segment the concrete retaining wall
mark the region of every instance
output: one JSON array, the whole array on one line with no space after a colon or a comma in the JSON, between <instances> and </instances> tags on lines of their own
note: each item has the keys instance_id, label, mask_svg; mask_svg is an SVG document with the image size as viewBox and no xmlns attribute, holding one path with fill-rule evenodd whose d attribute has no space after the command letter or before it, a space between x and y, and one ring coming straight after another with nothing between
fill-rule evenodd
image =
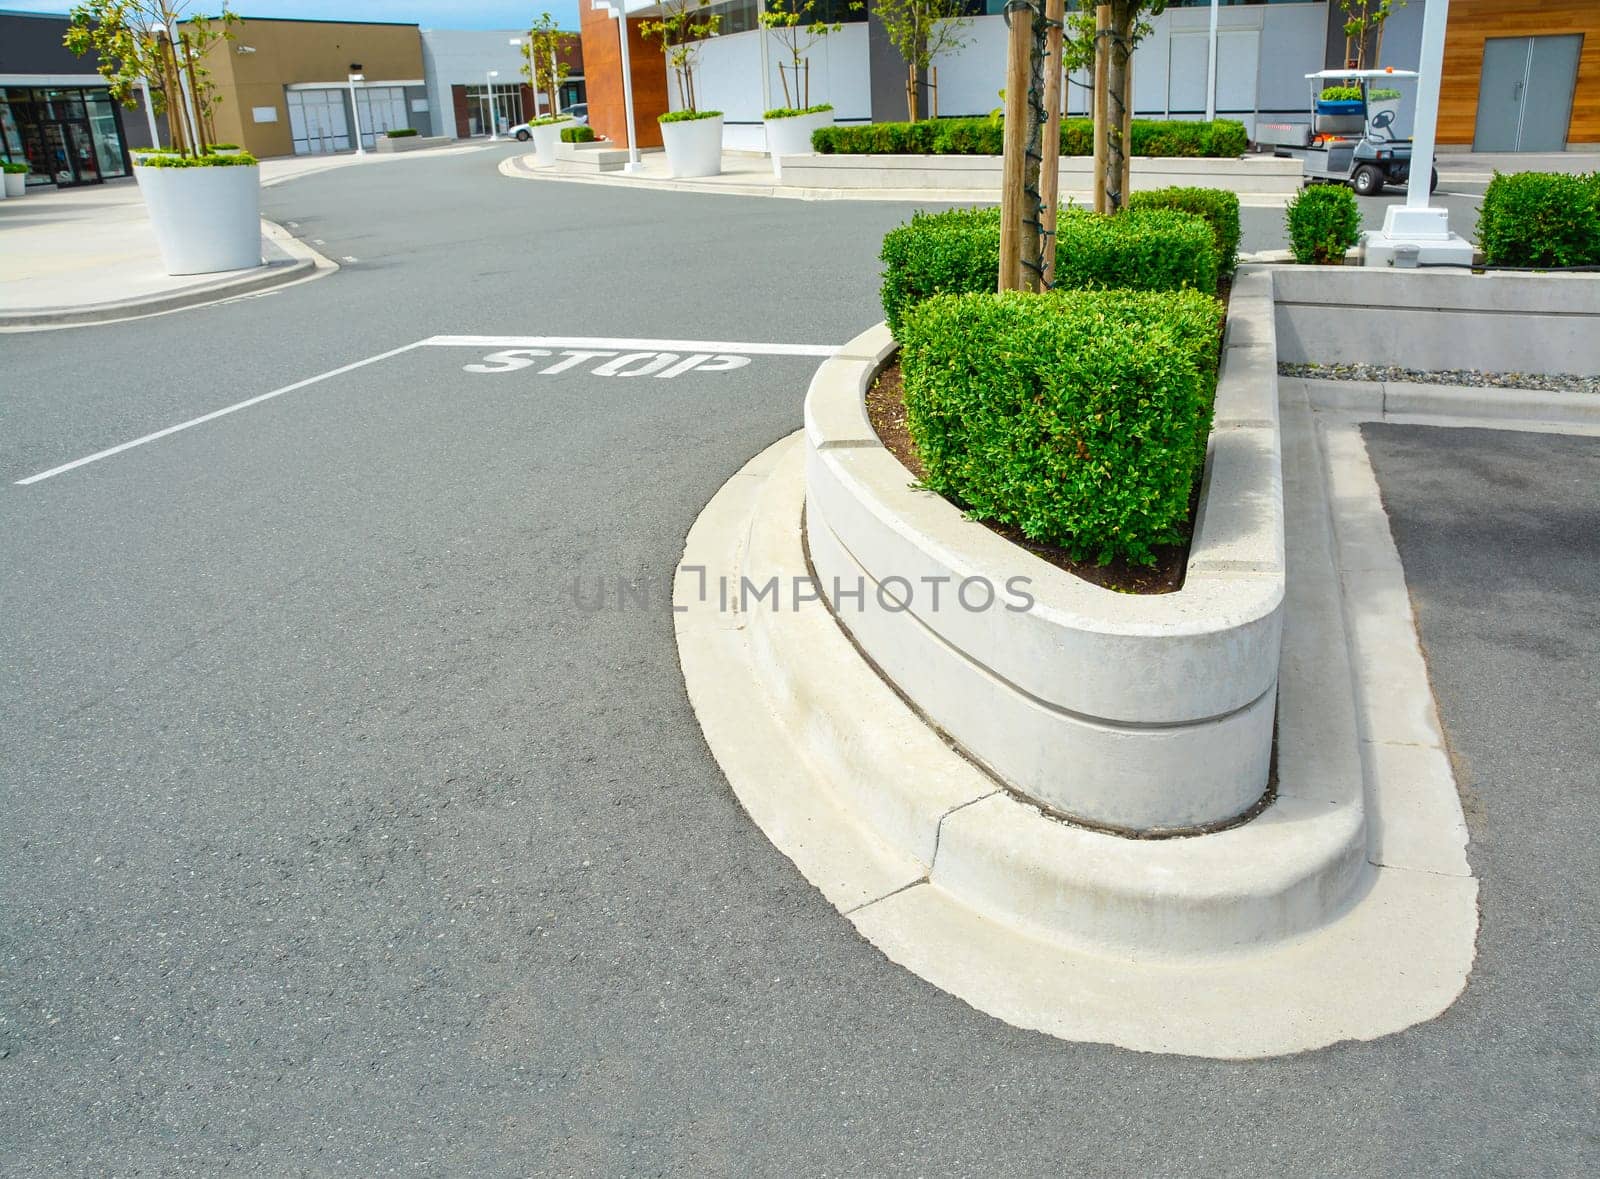
<instances>
[{"instance_id":1,"label":"concrete retaining wall","mask_svg":"<svg viewBox=\"0 0 1600 1179\"><path fill-rule=\"evenodd\" d=\"M1019 793L1067 816L1111 827L1139 830L1194 828L1235 819L1255 805L1267 785L1284 599L1283 510L1270 273L1242 273L1235 287L1201 506L1185 587L1175 595L1139 596L1109 592L1055 568L972 521L939 496L912 488L909 473L878 441L864 410L863 394L893 343L882 328L858 338L819 370L807 398L807 527L812 561L846 628L894 685L970 754ZM1032 607L1016 611L1008 583L1024 576ZM991 608L972 609L985 595L979 583L994 587L999 599ZM830 589L865 586L859 602ZM957 590L973 579L974 591L963 600Z\"/></svg>"},{"instance_id":2,"label":"concrete retaining wall","mask_svg":"<svg viewBox=\"0 0 1600 1179\"><path fill-rule=\"evenodd\" d=\"M1600 374L1600 275L1537 274L1323 267L1283 267L1276 272L1276 326L1280 360L1289 363L1361 363L1433 370L1470 369L1499 372Z\"/></svg>"},{"instance_id":3,"label":"concrete retaining wall","mask_svg":"<svg viewBox=\"0 0 1600 1179\"><path fill-rule=\"evenodd\" d=\"M911 155L840 155L785 156L782 162L782 183L791 187L841 189L974 190L998 195L1001 182L1001 158L997 156ZM1157 189L1175 185L1225 188L1237 193L1291 195L1302 187L1301 162L1262 156L1233 159L1156 158L1136 157L1131 164L1131 182L1135 190ZM1092 158L1070 157L1061 160L1061 192L1080 192L1092 190Z\"/></svg>"},{"instance_id":4,"label":"concrete retaining wall","mask_svg":"<svg viewBox=\"0 0 1600 1179\"><path fill-rule=\"evenodd\" d=\"M393 138L381 135L374 140L374 151L380 153L397 153L451 145L457 142L454 136L412 136Z\"/></svg>"}]
</instances>

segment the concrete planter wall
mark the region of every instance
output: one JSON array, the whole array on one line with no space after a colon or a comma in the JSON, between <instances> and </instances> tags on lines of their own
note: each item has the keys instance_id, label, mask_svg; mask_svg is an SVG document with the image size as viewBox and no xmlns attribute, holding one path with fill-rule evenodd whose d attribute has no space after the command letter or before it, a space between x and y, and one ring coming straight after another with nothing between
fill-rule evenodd
<instances>
[{"instance_id":1,"label":"concrete planter wall","mask_svg":"<svg viewBox=\"0 0 1600 1179\"><path fill-rule=\"evenodd\" d=\"M3 178L3 197L20 197L25 194L27 174L6 172Z\"/></svg>"},{"instance_id":2,"label":"concrete planter wall","mask_svg":"<svg viewBox=\"0 0 1600 1179\"><path fill-rule=\"evenodd\" d=\"M832 189L930 189L998 193L1001 181L1001 159L997 156L884 155L814 155L782 160L781 181L794 187ZM1303 185L1300 161L1256 156L1233 159L1156 158L1138 157L1131 162L1131 184L1136 191L1178 186L1218 187L1239 193L1293 195ZM1092 189L1092 160L1087 157L1066 157L1061 160L1060 187L1064 193Z\"/></svg>"},{"instance_id":3,"label":"concrete planter wall","mask_svg":"<svg viewBox=\"0 0 1600 1179\"><path fill-rule=\"evenodd\" d=\"M779 119L764 119L766 149L771 157L774 175L781 180L783 176L782 164L785 157L807 156L812 154L812 137L814 130L834 125L834 113L830 110L811 114Z\"/></svg>"},{"instance_id":4,"label":"concrete planter wall","mask_svg":"<svg viewBox=\"0 0 1600 1179\"><path fill-rule=\"evenodd\" d=\"M824 587L865 585L861 603L839 599L838 620L888 679L936 725L1016 792L1066 817L1125 831L1184 830L1223 824L1247 814L1264 795L1269 771L1285 589L1283 511L1270 273L1241 274L1232 296L1227 343L1197 527L1184 588L1175 594L1139 597L1107 591L1057 569L998 536L938 496L914 489L907 470L877 441L862 400L879 363L850 357L886 356L893 346L882 328L859 337L819 370L806 400L806 524L812 562ZM985 593L958 594L963 585L1002 587L1025 576L1032 609L971 608ZM946 592L938 599L926 591L938 580Z\"/></svg>"},{"instance_id":5,"label":"concrete planter wall","mask_svg":"<svg viewBox=\"0 0 1600 1179\"><path fill-rule=\"evenodd\" d=\"M254 268L262 265L258 166L163 168L136 165L134 170L152 222L166 271L172 275L197 274Z\"/></svg>"},{"instance_id":6,"label":"concrete planter wall","mask_svg":"<svg viewBox=\"0 0 1600 1179\"><path fill-rule=\"evenodd\" d=\"M1363 363L1429 370L1472 369L1503 372L1563 372L1600 375L1600 274L1469 273L1463 270L1404 270L1358 267L1285 267L1277 269L1276 333L1285 363Z\"/></svg>"},{"instance_id":7,"label":"concrete planter wall","mask_svg":"<svg viewBox=\"0 0 1600 1179\"><path fill-rule=\"evenodd\" d=\"M686 178L716 175L721 171L723 118L719 115L709 118L659 123L671 177Z\"/></svg>"},{"instance_id":8,"label":"concrete planter wall","mask_svg":"<svg viewBox=\"0 0 1600 1179\"><path fill-rule=\"evenodd\" d=\"M450 145L456 142L454 136L408 136L391 138L387 136L378 136L374 142L374 151L381 154L400 153Z\"/></svg>"},{"instance_id":9,"label":"concrete planter wall","mask_svg":"<svg viewBox=\"0 0 1600 1179\"><path fill-rule=\"evenodd\" d=\"M545 166L554 165L559 161L560 133L566 127L572 125L569 120L555 123L534 126L530 128L533 143L538 163Z\"/></svg>"}]
</instances>

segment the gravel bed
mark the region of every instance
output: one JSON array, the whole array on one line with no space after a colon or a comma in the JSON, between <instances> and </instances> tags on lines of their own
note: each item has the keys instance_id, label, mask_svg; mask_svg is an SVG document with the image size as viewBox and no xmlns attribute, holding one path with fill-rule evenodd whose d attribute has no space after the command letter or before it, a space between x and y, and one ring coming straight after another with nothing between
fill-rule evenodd
<instances>
[{"instance_id":1,"label":"gravel bed","mask_svg":"<svg viewBox=\"0 0 1600 1179\"><path fill-rule=\"evenodd\" d=\"M1329 365L1279 363L1279 375L1302 378L1378 382L1405 382L1458 386L1511 388L1561 392L1600 393L1600 376L1584 376L1573 374L1534 374L1511 372L1485 372L1474 370L1425 371L1393 366L1354 364Z\"/></svg>"}]
</instances>

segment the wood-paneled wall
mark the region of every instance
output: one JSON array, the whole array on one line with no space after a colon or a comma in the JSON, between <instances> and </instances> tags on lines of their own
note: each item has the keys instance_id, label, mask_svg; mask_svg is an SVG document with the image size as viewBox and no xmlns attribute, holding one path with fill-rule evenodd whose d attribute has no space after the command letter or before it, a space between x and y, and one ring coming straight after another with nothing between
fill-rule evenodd
<instances>
[{"instance_id":1,"label":"wood-paneled wall","mask_svg":"<svg viewBox=\"0 0 1600 1179\"><path fill-rule=\"evenodd\" d=\"M627 145L626 124L617 23L603 11L597 11L586 5L580 5L581 21L582 66L589 109L589 121L598 136L611 140L618 148ZM640 147L660 147L662 142L657 116L668 111L667 75L664 57L658 46L646 43L638 31L640 20L628 20L630 34L629 49L633 80L633 97L637 142Z\"/></svg>"},{"instance_id":2,"label":"wood-paneled wall","mask_svg":"<svg viewBox=\"0 0 1600 1179\"><path fill-rule=\"evenodd\" d=\"M1529 36L1582 33L1584 37L1568 139L1571 144L1600 144L1600 0L1452 0L1449 9L1438 130L1439 143L1471 145L1474 139L1485 40L1494 37Z\"/></svg>"}]
</instances>

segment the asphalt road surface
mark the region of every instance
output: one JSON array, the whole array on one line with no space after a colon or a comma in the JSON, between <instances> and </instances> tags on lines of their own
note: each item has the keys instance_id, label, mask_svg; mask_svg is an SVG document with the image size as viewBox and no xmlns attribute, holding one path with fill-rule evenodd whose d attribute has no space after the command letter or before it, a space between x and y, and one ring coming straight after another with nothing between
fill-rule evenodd
<instances>
[{"instance_id":1,"label":"asphalt road surface","mask_svg":"<svg viewBox=\"0 0 1600 1179\"><path fill-rule=\"evenodd\" d=\"M1485 773L1520 792L1474 818L1486 919L1478 971L1464 999L1440 1020L1392 1038L1261 1063L1217 1063L1064 1043L997 1023L889 963L855 934L744 816L705 748L682 687L664 591L689 525L717 487L759 449L796 428L813 357L738 346L834 346L874 322L877 242L908 206L709 197L506 180L489 152L330 171L265 191L265 213L349 263L336 276L257 298L124 324L6 337L0 482L3 824L0 834L0 1170L15 1175L1318 1175L1573 1174L1594 1168L1593 776L1593 691L1575 696L1559 744L1537 704L1553 678L1593 668L1594 451L1552 545L1588 529L1590 561L1551 589L1528 651L1558 651L1528 682L1438 660L1502 586L1491 565L1423 610L1447 719L1486 794ZM1395 485L1437 476L1460 511L1401 543L1447 559L1501 487L1452 473L1459 456L1418 444ZM287 388L260 403L24 485L17 482L230 405ZM1543 438L1517 469L1537 503L1558 441ZM1529 813L1562 772L1564 831ZM1564 619L1587 591L1587 637Z\"/></svg>"}]
</instances>

